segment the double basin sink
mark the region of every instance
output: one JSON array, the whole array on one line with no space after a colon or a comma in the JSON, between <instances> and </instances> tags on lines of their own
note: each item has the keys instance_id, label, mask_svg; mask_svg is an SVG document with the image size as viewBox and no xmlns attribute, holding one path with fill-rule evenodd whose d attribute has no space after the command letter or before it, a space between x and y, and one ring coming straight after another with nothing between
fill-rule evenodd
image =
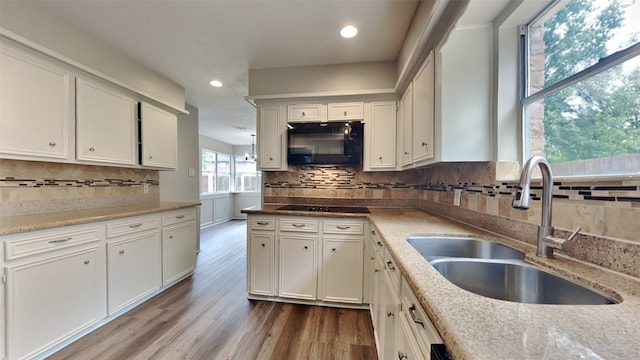
<instances>
[{"instance_id":1,"label":"double basin sink","mask_svg":"<svg viewBox=\"0 0 640 360\"><path fill-rule=\"evenodd\" d=\"M460 288L485 297L519 303L536 304L583 305L594 305L615 304L617 301L579 284L525 262L525 253L493 241L475 238L431 236L413 236L406 238L408 242L441 274L449 281Z\"/></svg>"}]
</instances>

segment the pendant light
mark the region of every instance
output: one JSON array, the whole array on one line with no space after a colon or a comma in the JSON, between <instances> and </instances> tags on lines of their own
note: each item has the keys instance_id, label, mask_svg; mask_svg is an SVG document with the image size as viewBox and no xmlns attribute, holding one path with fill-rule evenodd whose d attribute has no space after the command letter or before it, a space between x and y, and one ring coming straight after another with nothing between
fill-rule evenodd
<instances>
[{"instance_id":1,"label":"pendant light","mask_svg":"<svg viewBox=\"0 0 640 360\"><path fill-rule=\"evenodd\" d=\"M256 161L257 157L255 149L255 134L251 134L252 139L251 148L251 155L250 155L247 153L245 153L245 160L250 161Z\"/></svg>"}]
</instances>

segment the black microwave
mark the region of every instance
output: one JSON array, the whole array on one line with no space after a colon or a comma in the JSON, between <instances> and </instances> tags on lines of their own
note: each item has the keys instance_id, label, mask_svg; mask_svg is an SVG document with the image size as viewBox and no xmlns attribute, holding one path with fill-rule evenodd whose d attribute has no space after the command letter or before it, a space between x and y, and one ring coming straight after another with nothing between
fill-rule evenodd
<instances>
[{"instance_id":1,"label":"black microwave","mask_svg":"<svg viewBox=\"0 0 640 360\"><path fill-rule=\"evenodd\" d=\"M363 123L359 121L352 121L348 122L325 122L303 123L288 123L288 164L360 164L362 160L363 138Z\"/></svg>"}]
</instances>

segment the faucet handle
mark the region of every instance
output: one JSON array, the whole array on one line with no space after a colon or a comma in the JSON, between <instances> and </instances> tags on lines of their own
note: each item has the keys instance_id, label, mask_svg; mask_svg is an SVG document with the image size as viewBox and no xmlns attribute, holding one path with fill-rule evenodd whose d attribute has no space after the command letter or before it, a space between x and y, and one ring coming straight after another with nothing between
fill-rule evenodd
<instances>
[{"instance_id":1,"label":"faucet handle","mask_svg":"<svg viewBox=\"0 0 640 360\"><path fill-rule=\"evenodd\" d=\"M567 241L571 241L572 240L578 235L581 230L581 227L578 227L567 239Z\"/></svg>"}]
</instances>

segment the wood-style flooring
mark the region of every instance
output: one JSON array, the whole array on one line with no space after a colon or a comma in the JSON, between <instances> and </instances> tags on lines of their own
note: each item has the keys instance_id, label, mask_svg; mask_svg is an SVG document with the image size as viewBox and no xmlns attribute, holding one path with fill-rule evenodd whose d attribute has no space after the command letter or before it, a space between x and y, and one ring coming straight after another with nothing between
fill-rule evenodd
<instances>
[{"instance_id":1,"label":"wood-style flooring","mask_svg":"<svg viewBox=\"0 0 640 360\"><path fill-rule=\"evenodd\" d=\"M201 233L201 251L198 255L196 271L194 275L54 354L50 359L114 359L271 359L275 360L300 359L377 359L369 311L246 300L246 221L231 221Z\"/></svg>"}]
</instances>

